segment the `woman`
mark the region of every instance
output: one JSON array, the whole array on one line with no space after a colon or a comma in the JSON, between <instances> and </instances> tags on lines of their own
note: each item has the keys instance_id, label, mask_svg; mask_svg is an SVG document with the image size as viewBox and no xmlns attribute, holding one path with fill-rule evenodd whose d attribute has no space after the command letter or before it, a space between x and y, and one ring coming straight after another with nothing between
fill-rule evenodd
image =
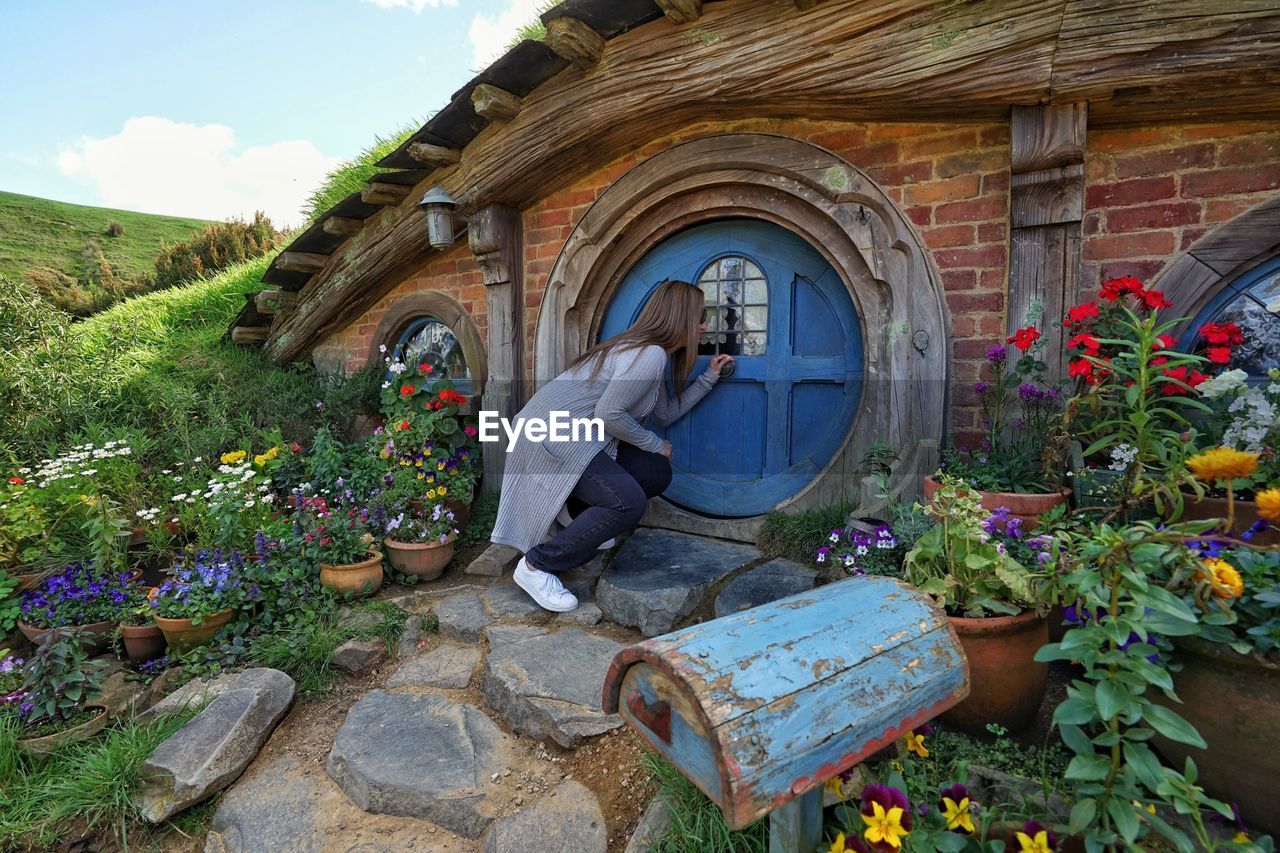
<instances>
[{"instance_id":1,"label":"woman","mask_svg":"<svg viewBox=\"0 0 1280 853\"><path fill-rule=\"evenodd\" d=\"M715 355L708 369L685 388L695 359L704 303L703 291L687 282L667 280L658 287L631 328L585 351L565 372L539 390L521 411L519 418L550 420L552 412L567 412L569 418L600 418L605 436L589 433L569 441L534 441L517 437L507 457L500 502L492 540L524 552L515 570L514 581L545 609L557 612L573 611L579 603L555 575L587 562L596 551L638 524L649 498L661 494L671 481L671 444L641 424L647 416L663 427L681 417L711 390L731 356ZM667 358L672 357L677 398L670 400L665 387ZM554 520L561 528L546 542ZM566 502L581 511L570 517Z\"/></svg>"}]
</instances>

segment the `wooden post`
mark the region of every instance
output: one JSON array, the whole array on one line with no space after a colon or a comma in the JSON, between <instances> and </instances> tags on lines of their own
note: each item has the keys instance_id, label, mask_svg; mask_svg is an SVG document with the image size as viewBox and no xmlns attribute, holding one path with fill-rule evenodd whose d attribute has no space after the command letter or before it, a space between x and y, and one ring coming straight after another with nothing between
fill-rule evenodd
<instances>
[{"instance_id":1,"label":"wooden post","mask_svg":"<svg viewBox=\"0 0 1280 853\"><path fill-rule=\"evenodd\" d=\"M486 83L481 83L475 87L471 96L474 110L477 114L493 122L504 122L509 121L517 115L521 106L521 99L513 94L507 91Z\"/></svg>"},{"instance_id":2,"label":"wooden post","mask_svg":"<svg viewBox=\"0 0 1280 853\"><path fill-rule=\"evenodd\" d=\"M1064 105L1013 106L1011 118L1011 185L1010 210L1011 242L1007 320L1010 332L1026 324L1028 309L1038 303L1043 314L1036 324L1045 338L1044 352L1050 382L1065 376L1065 342L1061 320L1067 307L1077 302L1080 261L1080 238L1084 196L1084 164L1087 103Z\"/></svg>"},{"instance_id":3,"label":"wooden post","mask_svg":"<svg viewBox=\"0 0 1280 853\"><path fill-rule=\"evenodd\" d=\"M483 410L497 412L500 417L512 418L522 402L523 346L522 223L519 211L502 205L492 204L478 210L469 220L468 232L470 246L482 271L486 291L488 368L481 404ZM482 492L490 495L500 487L506 458L505 436L503 441L482 444L484 477Z\"/></svg>"},{"instance_id":4,"label":"wooden post","mask_svg":"<svg viewBox=\"0 0 1280 853\"><path fill-rule=\"evenodd\" d=\"M554 52L578 66L592 66L598 62L605 47L605 39L597 32L577 18L565 16L552 19L546 23L546 32L545 41Z\"/></svg>"},{"instance_id":5,"label":"wooden post","mask_svg":"<svg viewBox=\"0 0 1280 853\"><path fill-rule=\"evenodd\" d=\"M769 839L769 853L808 853L816 848L822 838L822 808L823 786L819 787L791 800L770 814Z\"/></svg>"},{"instance_id":6,"label":"wooden post","mask_svg":"<svg viewBox=\"0 0 1280 853\"><path fill-rule=\"evenodd\" d=\"M330 255L285 251L280 253L275 263L275 267L281 270L299 272L314 273L323 269L328 261Z\"/></svg>"},{"instance_id":7,"label":"wooden post","mask_svg":"<svg viewBox=\"0 0 1280 853\"><path fill-rule=\"evenodd\" d=\"M397 205L409 195L413 188L406 185L389 183L370 180L361 191L361 200L369 204L384 205Z\"/></svg>"},{"instance_id":8,"label":"wooden post","mask_svg":"<svg viewBox=\"0 0 1280 853\"><path fill-rule=\"evenodd\" d=\"M364 226L364 220L352 217L330 216L323 221L322 228L324 232L335 236L350 237L360 232Z\"/></svg>"},{"instance_id":9,"label":"wooden post","mask_svg":"<svg viewBox=\"0 0 1280 853\"><path fill-rule=\"evenodd\" d=\"M438 168L456 164L460 161L461 153L458 149L445 147L422 142L416 142L409 145L406 150L409 156L414 160L425 165Z\"/></svg>"}]
</instances>

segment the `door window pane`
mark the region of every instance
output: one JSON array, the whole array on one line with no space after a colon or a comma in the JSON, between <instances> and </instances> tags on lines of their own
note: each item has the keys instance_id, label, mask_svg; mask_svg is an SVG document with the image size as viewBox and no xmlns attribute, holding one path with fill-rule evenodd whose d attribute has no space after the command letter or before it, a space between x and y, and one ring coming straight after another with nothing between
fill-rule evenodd
<instances>
[{"instance_id":1,"label":"door window pane","mask_svg":"<svg viewBox=\"0 0 1280 853\"><path fill-rule=\"evenodd\" d=\"M706 319L708 330L700 340L698 351L700 355L728 354L733 355L762 355L766 352L767 334L767 281L762 270L753 262L743 256L727 256L707 264L696 280L703 291L707 314Z\"/></svg>"},{"instance_id":2,"label":"door window pane","mask_svg":"<svg viewBox=\"0 0 1280 853\"><path fill-rule=\"evenodd\" d=\"M393 360L399 360L412 367L425 363L432 367L430 377L435 378L445 377L453 381L460 391L464 393L470 388L471 376L460 345L452 329L434 317L424 317L412 322L401 337L393 352Z\"/></svg>"}]
</instances>

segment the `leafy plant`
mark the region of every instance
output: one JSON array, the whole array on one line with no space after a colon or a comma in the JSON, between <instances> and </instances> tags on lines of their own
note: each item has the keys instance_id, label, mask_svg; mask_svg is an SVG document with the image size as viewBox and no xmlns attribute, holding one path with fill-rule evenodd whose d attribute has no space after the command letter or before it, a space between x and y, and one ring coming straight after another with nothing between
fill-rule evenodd
<instances>
[{"instance_id":1,"label":"leafy plant","mask_svg":"<svg viewBox=\"0 0 1280 853\"><path fill-rule=\"evenodd\" d=\"M433 543L443 544L458 533L454 514L442 504L437 504L419 511L410 507L387 519L384 526L387 535L395 542L424 544Z\"/></svg>"},{"instance_id":2,"label":"leafy plant","mask_svg":"<svg viewBox=\"0 0 1280 853\"><path fill-rule=\"evenodd\" d=\"M1197 605L1208 614L1203 619L1202 637L1208 641L1225 643L1239 654L1252 654L1262 657L1275 654L1280 647L1280 552L1261 552L1241 547L1223 549L1213 548L1206 550L1211 554L1203 583L1195 590L1184 593L1184 600ZM1223 563L1236 574L1223 578Z\"/></svg>"},{"instance_id":3,"label":"leafy plant","mask_svg":"<svg viewBox=\"0 0 1280 853\"><path fill-rule=\"evenodd\" d=\"M17 710L29 730L41 726L56 728L76 718L84 708L85 703L101 692L100 662L88 659L84 639L79 630L72 630L45 641L25 663L21 690L25 695Z\"/></svg>"},{"instance_id":4,"label":"leafy plant","mask_svg":"<svg viewBox=\"0 0 1280 853\"><path fill-rule=\"evenodd\" d=\"M245 601L243 578L245 562L240 552L234 550L224 556L220 550L200 552L193 561L180 559L174 565L169 578L153 592L150 598L154 615L166 618L189 618L197 625L206 617L226 610L239 608Z\"/></svg>"},{"instance_id":5,"label":"leafy plant","mask_svg":"<svg viewBox=\"0 0 1280 853\"><path fill-rule=\"evenodd\" d=\"M36 588L22 594L21 619L28 624L40 628L57 628L73 625L83 625L114 619L128 599L131 583L131 576L100 571L92 562L68 564L62 571L47 578Z\"/></svg>"},{"instance_id":6,"label":"leafy plant","mask_svg":"<svg viewBox=\"0 0 1280 853\"><path fill-rule=\"evenodd\" d=\"M356 563L366 559L374 547L374 539L369 530L370 512L353 505L336 504L332 507L324 497L303 497L295 515L295 536L299 553L316 564L342 565Z\"/></svg>"},{"instance_id":7,"label":"leafy plant","mask_svg":"<svg viewBox=\"0 0 1280 853\"><path fill-rule=\"evenodd\" d=\"M768 847L768 821L762 819L741 830L731 830L725 822L722 811L686 777L656 753L645 752L645 763L658 789L657 796L665 799L670 806L670 825L661 837L655 841L649 849L654 853L684 853L693 849L705 853L764 853Z\"/></svg>"}]
</instances>

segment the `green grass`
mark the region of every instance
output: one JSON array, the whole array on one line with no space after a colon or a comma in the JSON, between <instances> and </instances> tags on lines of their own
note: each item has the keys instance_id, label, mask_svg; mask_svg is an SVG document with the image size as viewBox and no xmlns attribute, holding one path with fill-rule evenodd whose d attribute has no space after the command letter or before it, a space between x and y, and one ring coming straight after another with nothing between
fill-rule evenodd
<instances>
[{"instance_id":1,"label":"green grass","mask_svg":"<svg viewBox=\"0 0 1280 853\"><path fill-rule=\"evenodd\" d=\"M145 824L133 799L138 787L137 774L142 764L155 748L194 716L194 708L145 725L134 721L118 722L91 740L65 747L40 764L18 754L13 744L17 730L0 720L0 849L53 849L56 842L74 830L78 835L87 830L108 831L123 849L138 849L139 841L153 837L156 831Z\"/></svg>"},{"instance_id":2,"label":"green grass","mask_svg":"<svg viewBox=\"0 0 1280 853\"><path fill-rule=\"evenodd\" d=\"M742 830L731 830L725 822L720 808L713 803L690 781L673 766L655 753L646 753L645 762L658 790L656 796L666 798L670 805L671 823L667 831L651 848L652 853L764 853L768 845L768 819L759 820Z\"/></svg>"},{"instance_id":3,"label":"green grass","mask_svg":"<svg viewBox=\"0 0 1280 853\"><path fill-rule=\"evenodd\" d=\"M17 281L25 270L37 268L55 269L76 280L82 279L85 269L83 254L89 240L93 238L116 273L131 278L151 276L162 243L186 239L209 223L205 220L149 214L79 205L0 191L0 275ZM123 233L115 237L106 236L107 225L114 221L124 226Z\"/></svg>"},{"instance_id":4,"label":"green grass","mask_svg":"<svg viewBox=\"0 0 1280 853\"><path fill-rule=\"evenodd\" d=\"M468 547L489 541L496 518L499 501L499 495L495 493L477 497L472 504L470 518L467 526L458 539L458 547Z\"/></svg>"},{"instance_id":5,"label":"green grass","mask_svg":"<svg viewBox=\"0 0 1280 853\"><path fill-rule=\"evenodd\" d=\"M387 136L376 136L374 143L353 158L338 165L310 197L304 208L308 223L314 222L319 216L351 194L362 190L370 177L382 170L375 166L376 161L389 154L399 147L420 125L411 123Z\"/></svg>"},{"instance_id":6,"label":"green grass","mask_svg":"<svg viewBox=\"0 0 1280 853\"><path fill-rule=\"evenodd\" d=\"M763 554L770 557L782 557L806 565L814 565L815 551L825 543L831 531L845 526L845 520L852 507L847 505L825 507L793 513L775 511L767 515L760 529L758 546Z\"/></svg>"}]
</instances>

